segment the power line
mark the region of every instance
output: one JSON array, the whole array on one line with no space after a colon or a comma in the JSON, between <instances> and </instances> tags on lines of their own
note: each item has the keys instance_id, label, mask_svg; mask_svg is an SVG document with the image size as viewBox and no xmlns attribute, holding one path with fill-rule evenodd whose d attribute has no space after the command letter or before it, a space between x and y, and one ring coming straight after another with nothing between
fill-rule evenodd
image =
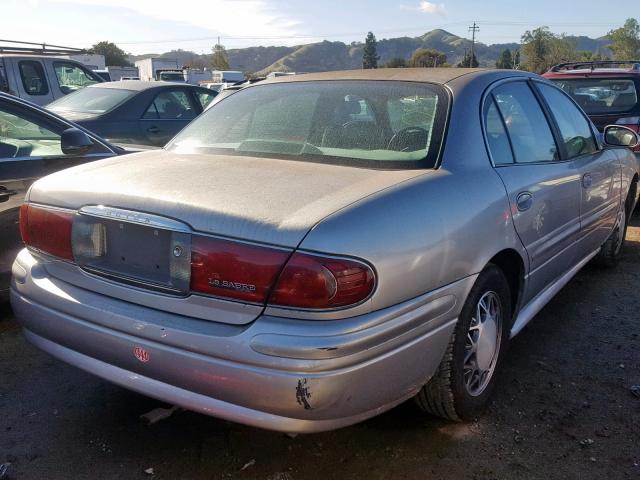
<instances>
[{"instance_id":1,"label":"power line","mask_svg":"<svg viewBox=\"0 0 640 480\"><path fill-rule=\"evenodd\" d=\"M120 41L116 40L115 43L122 45L159 45L171 43L186 43L202 41L208 41L223 40L227 41L244 40L293 40L298 39L303 40L316 39L343 38L348 37L352 38L366 35L366 31L334 33L322 34L323 33L304 35L299 34L293 35L246 35L248 36L236 35L210 36L186 38L178 38L158 40L130 40ZM517 26L528 27L534 27L542 25L552 27L606 27L611 28L611 24L602 22L542 22L520 21L474 21L473 23L479 32L478 22L486 26L499 27ZM412 32L419 32L426 28L445 28L459 26L469 23L466 21L461 21L442 24L425 25L422 28L418 27L401 29L377 30L377 34L388 34ZM473 25L468 30L472 31Z\"/></svg>"}]
</instances>

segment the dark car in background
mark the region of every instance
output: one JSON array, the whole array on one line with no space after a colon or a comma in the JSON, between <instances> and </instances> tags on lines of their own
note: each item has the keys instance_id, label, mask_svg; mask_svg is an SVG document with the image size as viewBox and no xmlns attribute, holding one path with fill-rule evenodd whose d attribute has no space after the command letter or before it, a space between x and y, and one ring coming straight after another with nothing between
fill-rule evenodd
<instances>
[{"instance_id":1,"label":"dark car in background","mask_svg":"<svg viewBox=\"0 0 640 480\"><path fill-rule=\"evenodd\" d=\"M79 124L91 131L114 143L159 146L163 146L193 119L198 116L215 97L217 93L209 89L183 83L130 80L97 84L55 101L47 106L51 111Z\"/></svg>"},{"instance_id":2,"label":"dark car in background","mask_svg":"<svg viewBox=\"0 0 640 480\"><path fill-rule=\"evenodd\" d=\"M19 209L31 184L39 178L54 172L83 163L126 153L123 149L112 145L78 126L14 96L0 92L0 301L6 300L8 292L11 273L11 265L18 252L23 246L19 230Z\"/></svg>"},{"instance_id":3,"label":"dark car in background","mask_svg":"<svg viewBox=\"0 0 640 480\"><path fill-rule=\"evenodd\" d=\"M573 98L589 116L600 132L605 126L613 124L626 126L640 133L640 59L630 61L606 61L565 63L554 66L543 76L555 83ZM640 147L635 147L634 152L640 152Z\"/></svg>"}]
</instances>

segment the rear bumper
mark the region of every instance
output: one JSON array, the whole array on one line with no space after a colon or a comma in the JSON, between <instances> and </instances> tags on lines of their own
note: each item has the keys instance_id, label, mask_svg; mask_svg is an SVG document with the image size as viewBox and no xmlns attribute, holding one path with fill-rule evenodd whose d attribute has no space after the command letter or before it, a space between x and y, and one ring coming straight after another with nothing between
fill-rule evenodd
<instances>
[{"instance_id":1,"label":"rear bumper","mask_svg":"<svg viewBox=\"0 0 640 480\"><path fill-rule=\"evenodd\" d=\"M24 249L15 261L11 300L16 317L23 326L28 340L57 358L124 387L198 412L257 427L288 432L315 432L339 428L378 414L413 396L434 373L441 359L455 324L459 309L476 277L471 277L401 305L351 319L327 321L296 320L262 316L249 326L235 326L194 319L135 305L81 289L48 276L40 261ZM149 352L147 362L139 361L133 353L137 347Z\"/></svg>"}]
</instances>

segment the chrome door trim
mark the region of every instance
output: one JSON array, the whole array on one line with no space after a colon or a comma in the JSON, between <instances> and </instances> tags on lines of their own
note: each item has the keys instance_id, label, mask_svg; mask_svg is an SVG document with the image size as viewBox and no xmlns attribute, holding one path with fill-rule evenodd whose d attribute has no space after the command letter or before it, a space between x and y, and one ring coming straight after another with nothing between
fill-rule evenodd
<instances>
[{"instance_id":1,"label":"chrome door trim","mask_svg":"<svg viewBox=\"0 0 640 480\"><path fill-rule=\"evenodd\" d=\"M524 307L520 310L511 330L510 338L515 337L540 311L587 263L599 253L600 249L597 249L585 257L573 267L556 280L541 292Z\"/></svg>"}]
</instances>

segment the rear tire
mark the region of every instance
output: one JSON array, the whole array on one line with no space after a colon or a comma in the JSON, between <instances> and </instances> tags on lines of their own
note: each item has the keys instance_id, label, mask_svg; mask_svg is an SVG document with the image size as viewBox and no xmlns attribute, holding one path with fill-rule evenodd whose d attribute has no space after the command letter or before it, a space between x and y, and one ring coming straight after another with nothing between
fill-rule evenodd
<instances>
[{"instance_id":1,"label":"rear tire","mask_svg":"<svg viewBox=\"0 0 640 480\"><path fill-rule=\"evenodd\" d=\"M628 222L628 214L630 214L627 207L629 204L629 197L627 201L619 214L617 224L610 236L601 247L600 251L597 256L597 263L604 267L610 268L614 267L619 263L622 253L625 241Z\"/></svg>"},{"instance_id":2,"label":"rear tire","mask_svg":"<svg viewBox=\"0 0 640 480\"><path fill-rule=\"evenodd\" d=\"M475 419L486 406L495 385L496 373L499 369L507 349L512 323L512 310L509 284L502 270L490 263L480 274L467 298L443 358L435 374L430 380L418 393L415 398L417 405L423 410L437 416L456 421Z\"/></svg>"}]
</instances>

